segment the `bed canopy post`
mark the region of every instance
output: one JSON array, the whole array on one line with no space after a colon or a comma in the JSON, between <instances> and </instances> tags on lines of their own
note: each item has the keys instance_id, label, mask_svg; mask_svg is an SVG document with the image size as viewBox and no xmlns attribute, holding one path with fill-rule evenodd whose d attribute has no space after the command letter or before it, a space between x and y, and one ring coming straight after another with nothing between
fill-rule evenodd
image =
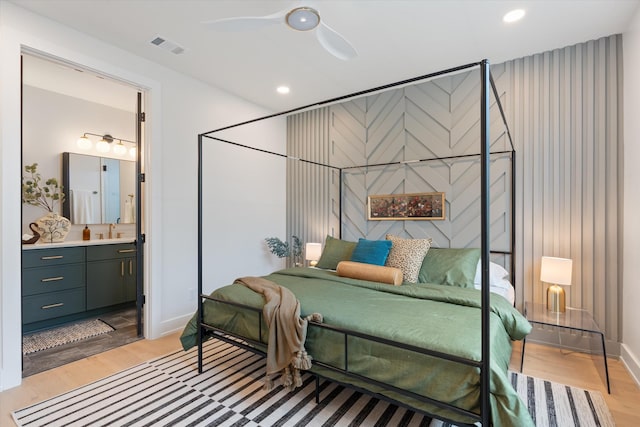
<instances>
[{"instance_id":1,"label":"bed canopy post","mask_svg":"<svg viewBox=\"0 0 640 427\"><path fill-rule=\"evenodd\" d=\"M480 71L482 92L481 97L481 249L482 271L481 314L482 347L481 388L480 392L482 425L490 427L490 373L489 369L490 365L489 312L490 305L489 286L489 278L490 244L489 238L490 230L490 217L489 213L490 205L490 119L489 111L490 107L490 81L490 71L488 62L485 58L480 65Z\"/></svg>"},{"instance_id":2,"label":"bed canopy post","mask_svg":"<svg viewBox=\"0 0 640 427\"><path fill-rule=\"evenodd\" d=\"M511 282L514 286L514 294L515 296L516 272L516 260L515 256L516 250L516 178L516 153L512 142L511 165L511 261L510 259ZM514 299L514 305L515 303L515 297Z\"/></svg>"},{"instance_id":3,"label":"bed canopy post","mask_svg":"<svg viewBox=\"0 0 640 427\"><path fill-rule=\"evenodd\" d=\"M343 227L343 215L342 217L343 212L342 208L343 186L343 170L341 167L339 170L339 197L338 201L339 211L339 221L340 219L339 229L338 234L339 232L338 238L342 239L343 235L342 229Z\"/></svg>"},{"instance_id":4,"label":"bed canopy post","mask_svg":"<svg viewBox=\"0 0 640 427\"><path fill-rule=\"evenodd\" d=\"M198 270L197 274L198 278L198 286L197 290L198 296L197 313L198 323L200 326L203 322L203 316L202 295L203 291L202 284L203 240L203 135L199 133L198 138ZM203 373L203 362L202 351L203 332L201 327L197 327L197 334L198 360L198 372Z\"/></svg>"}]
</instances>

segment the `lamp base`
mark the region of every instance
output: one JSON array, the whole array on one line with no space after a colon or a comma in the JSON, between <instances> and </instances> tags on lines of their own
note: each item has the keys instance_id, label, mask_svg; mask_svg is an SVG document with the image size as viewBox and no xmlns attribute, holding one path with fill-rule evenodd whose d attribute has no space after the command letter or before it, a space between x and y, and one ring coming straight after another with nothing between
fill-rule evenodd
<instances>
[{"instance_id":1,"label":"lamp base","mask_svg":"<svg viewBox=\"0 0 640 427\"><path fill-rule=\"evenodd\" d=\"M552 285L548 287L547 296L547 309L552 312L562 313L566 312L565 293L564 289L557 285Z\"/></svg>"}]
</instances>

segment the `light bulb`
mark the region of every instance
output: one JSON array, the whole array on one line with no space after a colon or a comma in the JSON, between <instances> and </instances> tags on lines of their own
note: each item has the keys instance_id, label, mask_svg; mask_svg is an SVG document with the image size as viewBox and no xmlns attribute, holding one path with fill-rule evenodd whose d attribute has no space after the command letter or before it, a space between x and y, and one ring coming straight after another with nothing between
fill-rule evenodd
<instances>
[{"instance_id":1,"label":"light bulb","mask_svg":"<svg viewBox=\"0 0 640 427\"><path fill-rule=\"evenodd\" d=\"M126 147L122 144L122 141L119 141L113 148L113 150L115 154L120 156L125 154L127 151Z\"/></svg>"},{"instance_id":2,"label":"light bulb","mask_svg":"<svg viewBox=\"0 0 640 427\"><path fill-rule=\"evenodd\" d=\"M503 20L504 22L509 23L515 22L523 18L526 12L522 9L516 9L511 11L504 15Z\"/></svg>"},{"instance_id":3,"label":"light bulb","mask_svg":"<svg viewBox=\"0 0 640 427\"><path fill-rule=\"evenodd\" d=\"M137 152L136 147L131 147L129 150L129 156L132 158L136 158L137 156Z\"/></svg>"},{"instance_id":4,"label":"light bulb","mask_svg":"<svg viewBox=\"0 0 640 427\"><path fill-rule=\"evenodd\" d=\"M320 22L320 18L319 14L315 9L308 7L297 7L289 12L285 17L285 21L289 27L299 31L308 31L317 27Z\"/></svg>"},{"instance_id":5,"label":"light bulb","mask_svg":"<svg viewBox=\"0 0 640 427\"><path fill-rule=\"evenodd\" d=\"M105 153L110 151L110 147L108 142L103 138L96 144L96 150L102 153Z\"/></svg>"},{"instance_id":6,"label":"light bulb","mask_svg":"<svg viewBox=\"0 0 640 427\"><path fill-rule=\"evenodd\" d=\"M84 135L78 139L77 142L78 147L84 150L88 150L92 147L92 143L90 139L85 135Z\"/></svg>"}]
</instances>

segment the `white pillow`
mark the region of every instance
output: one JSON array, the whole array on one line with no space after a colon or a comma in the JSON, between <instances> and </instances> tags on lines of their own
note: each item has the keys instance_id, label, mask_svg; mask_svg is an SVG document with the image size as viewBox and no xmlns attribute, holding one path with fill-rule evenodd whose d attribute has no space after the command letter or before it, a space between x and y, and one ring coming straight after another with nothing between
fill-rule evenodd
<instances>
[{"instance_id":1,"label":"white pillow","mask_svg":"<svg viewBox=\"0 0 640 427\"><path fill-rule=\"evenodd\" d=\"M490 292L500 295L509 301L509 303L513 306L515 298L515 291L512 286L510 282L506 279L502 279L497 281L495 285L490 285ZM481 288L481 284L474 284L475 289L480 290Z\"/></svg>"},{"instance_id":2,"label":"white pillow","mask_svg":"<svg viewBox=\"0 0 640 427\"><path fill-rule=\"evenodd\" d=\"M501 266L493 262L490 262L490 281L489 279L490 286L495 286L505 278L509 276L509 272ZM474 284L481 285L481 258L478 262L475 276L474 280Z\"/></svg>"}]
</instances>

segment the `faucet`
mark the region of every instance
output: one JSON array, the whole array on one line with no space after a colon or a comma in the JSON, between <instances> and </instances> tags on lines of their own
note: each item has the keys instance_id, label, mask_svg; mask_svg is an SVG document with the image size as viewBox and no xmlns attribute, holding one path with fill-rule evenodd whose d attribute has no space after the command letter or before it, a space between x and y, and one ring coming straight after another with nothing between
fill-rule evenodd
<instances>
[{"instance_id":1,"label":"faucet","mask_svg":"<svg viewBox=\"0 0 640 427\"><path fill-rule=\"evenodd\" d=\"M108 238L111 239L113 238L113 230L115 230L115 224L111 223L109 226Z\"/></svg>"}]
</instances>

